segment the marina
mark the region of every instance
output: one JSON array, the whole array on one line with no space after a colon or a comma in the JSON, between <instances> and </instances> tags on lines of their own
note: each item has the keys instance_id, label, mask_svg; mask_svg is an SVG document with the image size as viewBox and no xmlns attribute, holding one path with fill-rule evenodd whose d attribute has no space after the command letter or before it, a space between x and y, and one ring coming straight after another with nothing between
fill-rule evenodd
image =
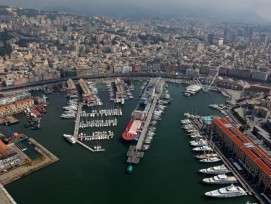
<instances>
[{"instance_id":1,"label":"marina","mask_svg":"<svg viewBox=\"0 0 271 204\"><path fill-rule=\"evenodd\" d=\"M166 109L162 116L162 120L155 125L155 140L152 142L148 152L144 152L144 157L138 166L133 166L131 175L125 174L128 171L125 157L129 148L130 144L123 142L120 138L128 123L132 112L138 104L138 100L127 100L122 108L123 116L118 118L118 126L109 128L114 132L114 138L102 145L107 150L101 154L89 154L86 148L82 148L78 145L69 145L63 137L63 133L72 133L74 130L74 120L60 120L59 115L63 112L62 107L66 105L67 101L60 92L50 95L50 103L43 126L39 131L35 138L52 152L60 158L60 162L15 182L5 186L7 190L12 196L17 203L26 203L31 204L38 200L42 204L49 203L53 200L56 203L71 203L78 202L105 203L112 202L120 203L126 200L132 203L138 203L143 201L147 203L174 203L178 202L191 203L205 203L224 204L229 203L229 200L205 199L204 193L219 188L216 186L201 184L203 176L197 173L199 169L206 168L210 166L201 163L196 160L189 144L190 137L186 136L186 132L180 128L180 115L182 118L184 112L196 112L200 115L215 114L216 110L209 109L207 104L218 103L222 103L224 99L220 94L211 92L207 95L200 92L193 97L186 98L180 94L180 88L184 90L185 86L171 84L168 89L173 101ZM256 202L254 198L248 195L243 197L231 198L230 202L233 204L246 203L247 201ZM105 85L98 87L100 96L104 103L109 98ZM131 198L130 184L134 187L141 196L135 196ZM135 90L134 98L139 100L139 96L136 90L140 89L141 83L137 82L135 85ZM27 185L31 187L31 192L21 190ZM22 128L28 136L32 130ZM195 109L198 105L199 100L201 103L201 109ZM95 146L101 142L94 141ZM172 184L169 186L162 185L168 183ZM49 189L54 184L54 190ZM153 189L149 191L145 191L146 188ZM104 188L105 184L110 190ZM71 186L77 187L75 191ZM72 195L66 192L72 192ZM39 185L42 181L43 185Z\"/></svg>"}]
</instances>

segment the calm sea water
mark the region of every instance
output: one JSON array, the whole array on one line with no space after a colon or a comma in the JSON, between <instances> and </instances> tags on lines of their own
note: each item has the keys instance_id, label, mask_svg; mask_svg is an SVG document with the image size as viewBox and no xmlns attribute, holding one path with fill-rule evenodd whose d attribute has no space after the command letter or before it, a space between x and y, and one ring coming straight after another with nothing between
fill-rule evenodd
<instances>
[{"instance_id":1,"label":"calm sea water","mask_svg":"<svg viewBox=\"0 0 271 204\"><path fill-rule=\"evenodd\" d=\"M6 186L6 188L18 204L80 204L108 204L123 203L136 204L140 203L147 204L153 203L160 204L168 203L173 204L177 203L194 204L223 204L228 203L235 204L246 203L246 201L255 201L253 197L249 196L237 198L223 199L211 199L204 196L204 192L216 189L222 186L203 185L201 182L204 176L197 173L199 169L211 166L210 164L202 164L196 160L189 144L189 138L181 128L180 121L183 117L184 112L190 112L201 115L218 115L218 112L209 108L207 104L216 103L225 103L225 97L215 92L205 93L201 92L192 97L183 97L182 92L187 85L170 84L168 89L173 101L167 108L163 116L163 120L157 124L156 134L150 148L145 154L139 165L135 167L131 175L126 174L126 154L129 144L122 141L121 135L129 120L131 113L137 105L139 94L139 88L142 82L136 82L135 99L125 102L123 109L124 116L118 118L118 127L106 129L114 131L115 135L114 139L98 142L85 142L91 146L98 144L105 148L107 152L92 153L78 145L71 145L63 138L62 133L73 134L74 120L61 120L59 116L62 112L62 107L66 105L67 101L62 93L55 93L49 96L50 105L47 112L42 118L42 129L34 131L23 127L23 122L10 127L16 131L22 131L39 142L60 159L58 162L21 179ZM104 103L104 107L113 107L113 103L109 101L105 85L100 84L99 93ZM8 132L1 126L1 132ZM89 132L97 129L88 129Z\"/></svg>"}]
</instances>

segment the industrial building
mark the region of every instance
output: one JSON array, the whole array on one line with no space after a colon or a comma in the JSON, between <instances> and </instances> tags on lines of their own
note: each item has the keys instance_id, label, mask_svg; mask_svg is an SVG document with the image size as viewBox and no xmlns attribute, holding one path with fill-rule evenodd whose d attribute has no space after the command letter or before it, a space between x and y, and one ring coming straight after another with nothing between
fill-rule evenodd
<instances>
[{"instance_id":1,"label":"industrial building","mask_svg":"<svg viewBox=\"0 0 271 204\"><path fill-rule=\"evenodd\" d=\"M27 99L19 100L17 101L9 104L0 106L0 117L3 117L20 113L24 110L33 106L34 104L34 100L31 98L25 98Z\"/></svg>"}]
</instances>

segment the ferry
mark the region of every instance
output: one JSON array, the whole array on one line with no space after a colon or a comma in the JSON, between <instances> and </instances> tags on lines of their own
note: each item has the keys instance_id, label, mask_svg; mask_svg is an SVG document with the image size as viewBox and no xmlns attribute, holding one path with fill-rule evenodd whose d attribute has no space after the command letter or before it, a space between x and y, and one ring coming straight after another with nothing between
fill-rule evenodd
<instances>
[{"instance_id":1,"label":"ferry","mask_svg":"<svg viewBox=\"0 0 271 204\"><path fill-rule=\"evenodd\" d=\"M247 194L244 189L238 186L234 186L232 183L232 185L212 191L206 192L205 195L209 197L221 198L232 197L244 196L247 195Z\"/></svg>"},{"instance_id":2,"label":"ferry","mask_svg":"<svg viewBox=\"0 0 271 204\"><path fill-rule=\"evenodd\" d=\"M222 165L216 166L205 169L203 169L199 170L200 173L207 174L223 174L228 173L231 171L227 168L226 168L224 164Z\"/></svg>"},{"instance_id":3,"label":"ferry","mask_svg":"<svg viewBox=\"0 0 271 204\"><path fill-rule=\"evenodd\" d=\"M220 174L213 177L209 178L204 178L202 182L208 184L228 184L237 183L237 179L233 176L228 176L224 174Z\"/></svg>"},{"instance_id":4,"label":"ferry","mask_svg":"<svg viewBox=\"0 0 271 204\"><path fill-rule=\"evenodd\" d=\"M73 144L77 143L76 142L76 138L75 140L74 136L66 134L63 134L63 135L67 141L68 141Z\"/></svg>"}]
</instances>

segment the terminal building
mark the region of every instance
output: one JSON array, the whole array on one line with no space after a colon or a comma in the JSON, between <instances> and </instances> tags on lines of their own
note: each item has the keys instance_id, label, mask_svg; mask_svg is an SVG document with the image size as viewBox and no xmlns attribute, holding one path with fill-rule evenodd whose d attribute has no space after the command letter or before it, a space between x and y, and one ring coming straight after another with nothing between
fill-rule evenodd
<instances>
[{"instance_id":1,"label":"terminal building","mask_svg":"<svg viewBox=\"0 0 271 204\"><path fill-rule=\"evenodd\" d=\"M263 191L270 200L271 196L271 159L268 154L259 147L254 143L237 128L226 119L224 118L214 119L212 124L212 128L215 134L214 138L218 140L230 155L232 155L232 158L240 163L241 167L243 167L252 177L251 181L257 182L262 193Z\"/></svg>"},{"instance_id":2,"label":"terminal building","mask_svg":"<svg viewBox=\"0 0 271 204\"><path fill-rule=\"evenodd\" d=\"M77 90L75 85L72 79L68 79L67 81L67 85L66 94L68 95L73 94L77 94Z\"/></svg>"},{"instance_id":3,"label":"terminal building","mask_svg":"<svg viewBox=\"0 0 271 204\"><path fill-rule=\"evenodd\" d=\"M95 100L93 94L86 83L83 79L80 79L78 82L81 90L82 92L82 98L83 102L90 103L90 102L94 102Z\"/></svg>"}]
</instances>

